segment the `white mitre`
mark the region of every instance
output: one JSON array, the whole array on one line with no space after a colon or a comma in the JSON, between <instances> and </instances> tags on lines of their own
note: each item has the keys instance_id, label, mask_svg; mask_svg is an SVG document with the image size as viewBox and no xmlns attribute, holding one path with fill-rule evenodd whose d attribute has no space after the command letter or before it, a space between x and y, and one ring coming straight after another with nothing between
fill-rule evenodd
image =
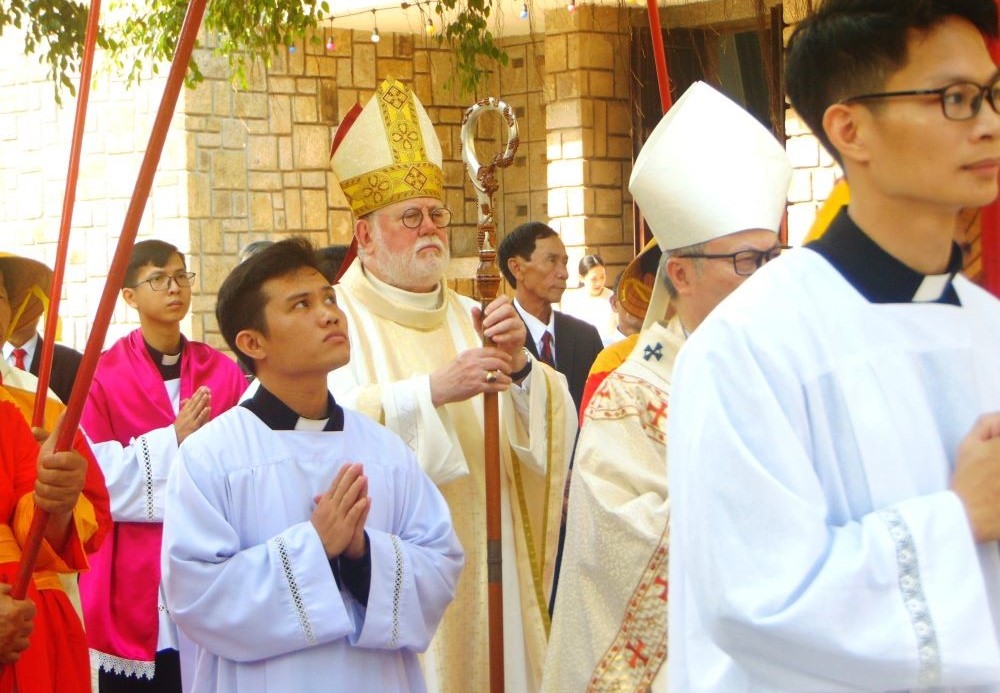
<instances>
[{"instance_id":1,"label":"white mitre","mask_svg":"<svg viewBox=\"0 0 1000 693\"><path fill-rule=\"evenodd\" d=\"M704 82L695 82L668 111L646 141L635 162L629 184L629 189L661 248L665 250L675 250L752 228L779 231L785 208L792 170L786 153L775 137L744 109ZM647 325L663 316L668 302L661 265L647 315Z\"/></svg>"}]
</instances>

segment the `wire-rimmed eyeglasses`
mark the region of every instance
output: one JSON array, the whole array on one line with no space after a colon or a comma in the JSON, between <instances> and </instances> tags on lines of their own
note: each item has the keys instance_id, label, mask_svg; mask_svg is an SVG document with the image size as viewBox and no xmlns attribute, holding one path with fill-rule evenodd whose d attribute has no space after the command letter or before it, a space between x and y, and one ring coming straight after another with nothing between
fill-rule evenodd
<instances>
[{"instance_id":1,"label":"wire-rimmed eyeglasses","mask_svg":"<svg viewBox=\"0 0 1000 693\"><path fill-rule=\"evenodd\" d=\"M676 255L672 257L704 259L727 259L731 260L736 274L742 276L749 276L768 262L777 258L783 250L787 250L790 246L777 245L765 251L749 249L726 254L716 254L694 253Z\"/></svg>"},{"instance_id":2,"label":"wire-rimmed eyeglasses","mask_svg":"<svg viewBox=\"0 0 1000 693\"><path fill-rule=\"evenodd\" d=\"M418 208L414 207L405 210L399 218L403 225L410 229L418 229L423 222L425 215L424 211ZM438 207L428 211L428 215L432 223L438 228L444 228L449 226L451 221L452 213L447 207Z\"/></svg>"},{"instance_id":3,"label":"wire-rimmed eyeglasses","mask_svg":"<svg viewBox=\"0 0 1000 693\"><path fill-rule=\"evenodd\" d=\"M980 111L984 101L988 101L994 112L1000 114L1000 72L985 86L973 82L963 81L954 83L941 88L863 94L842 99L839 103L844 104L889 98L935 95L939 98L944 116L949 119L959 121L974 118Z\"/></svg>"},{"instance_id":4,"label":"wire-rimmed eyeglasses","mask_svg":"<svg viewBox=\"0 0 1000 693\"><path fill-rule=\"evenodd\" d=\"M192 286L196 273L192 272L179 272L173 275L163 274L157 274L136 283L132 288L136 288L143 283L148 283L150 287L153 291L162 291L167 290L172 282L181 288L188 288Z\"/></svg>"}]
</instances>

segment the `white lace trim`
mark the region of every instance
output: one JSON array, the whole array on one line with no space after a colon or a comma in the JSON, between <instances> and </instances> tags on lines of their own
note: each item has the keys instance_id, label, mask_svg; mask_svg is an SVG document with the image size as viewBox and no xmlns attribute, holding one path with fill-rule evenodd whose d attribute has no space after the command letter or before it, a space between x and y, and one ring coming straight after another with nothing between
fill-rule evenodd
<instances>
[{"instance_id":1,"label":"white lace trim","mask_svg":"<svg viewBox=\"0 0 1000 693\"><path fill-rule=\"evenodd\" d=\"M153 679L155 674L155 662L134 660L124 658L90 649L90 659L92 669L99 670L128 677Z\"/></svg>"},{"instance_id":2,"label":"white lace trim","mask_svg":"<svg viewBox=\"0 0 1000 693\"><path fill-rule=\"evenodd\" d=\"M155 520L155 513L153 491L153 480L151 455L148 442L146 436L139 436L137 440L143 467L145 494L145 507L147 520L151 522Z\"/></svg>"},{"instance_id":3,"label":"white lace trim","mask_svg":"<svg viewBox=\"0 0 1000 693\"><path fill-rule=\"evenodd\" d=\"M392 616L392 623L389 646L396 648L400 633L400 608L401 604L404 578L404 565L403 554L400 539L394 535L390 535L390 540L392 545L395 567L394 574Z\"/></svg>"},{"instance_id":4,"label":"white lace trim","mask_svg":"<svg viewBox=\"0 0 1000 693\"><path fill-rule=\"evenodd\" d=\"M279 555L283 570L295 608L300 627L308 645L315 645L317 641L309 620L299 588L293 572L284 537L278 536L271 540Z\"/></svg>"},{"instance_id":5,"label":"white lace trim","mask_svg":"<svg viewBox=\"0 0 1000 693\"><path fill-rule=\"evenodd\" d=\"M896 509L887 508L879 511L877 515L887 526L895 545L900 589L904 603L910 616L917 642L919 666L918 680L921 685L931 685L939 682L941 675L941 656L935 628L922 586L916 548L912 535L903 517Z\"/></svg>"}]
</instances>

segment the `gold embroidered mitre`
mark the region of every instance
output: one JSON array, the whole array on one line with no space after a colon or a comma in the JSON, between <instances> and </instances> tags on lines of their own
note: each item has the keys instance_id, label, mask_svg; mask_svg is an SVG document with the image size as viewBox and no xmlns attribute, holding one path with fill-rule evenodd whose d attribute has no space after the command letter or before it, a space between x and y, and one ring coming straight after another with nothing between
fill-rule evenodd
<instances>
[{"instance_id":1,"label":"gold embroidered mitre","mask_svg":"<svg viewBox=\"0 0 1000 693\"><path fill-rule=\"evenodd\" d=\"M340 126L350 128L340 141L331 159L331 166L355 215L359 217L395 202L418 197L443 198L442 148L428 116L418 98L401 82L391 78L383 82L353 124Z\"/></svg>"}]
</instances>

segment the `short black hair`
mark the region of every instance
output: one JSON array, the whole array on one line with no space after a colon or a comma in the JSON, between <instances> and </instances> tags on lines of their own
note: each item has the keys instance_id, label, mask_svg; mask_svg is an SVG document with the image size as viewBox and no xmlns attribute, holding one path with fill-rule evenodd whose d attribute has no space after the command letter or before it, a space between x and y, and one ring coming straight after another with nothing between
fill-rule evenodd
<instances>
[{"instance_id":1,"label":"short black hair","mask_svg":"<svg viewBox=\"0 0 1000 693\"><path fill-rule=\"evenodd\" d=\"M606 265L600 255L594 254L590 254L583 257L578 264L578 275L581 277L585 277L589 271L595 267L603 267Z\"/></svg>"},{"instance_id":2,"label":"short black hair","mask_svg":"<svg viewBox=\"0 0 1000 693\"><path fill-rule=\"evenodd\" d=\"M175 245L160 240L152 239L138 242L134 246L126 270L123 287L134 288L140 270L145 266L164 267L173 255L178 255L182 263L186 265L185 258Z\"/></svg>"},{"instance_id":3,"label":"short black hair","mask_svg":"<svg viewBox=\"0 0 1000 693\"><path fill-rule=\"evenodd\" d=\"M274 244L273 240L263 240L251 241L241 248L238 254L239 260L240 262L244 261L249 257Z\"/></svg>"},{"instance_id":4,"label":"short black hair","mask_svg":"<svg viewBox=\"0 0 1000 693\"><path fill-rule=\"evenodd\" d=\"M239 332L248 329L256 330L267 336L268 332L264 311L266 300L262 287L268 280L286 275L304 267L312 268L322 273L314 247L306 238L294 237L272 244L238 264L226 278L219 289L216 310L216 317L221 332L228 346L251 374L256 372L255 361L239 350L235 341Z\"/></svg>"},{"instance_id":5,"label":"short black hair","mask_svg":"<svg viewBox=\"0 0 1000 693\"><path fill-rule=\"evenodd\" d=\"M322 273L331 284L335 282L349 249L349 245L332 245L319 248L316 252L320 267Z\"/></svg>"},{"instance_id":6,"label":"short black hair","mask_svg":"<svg viewBox=\"0 0 1000 693\"><path fill-rule=\"evenodd\" d=\"M993 0L824 0L817 10L799 23L789 40L786 56L785 78L788 96L796 111L838 163L843 161L823 130L822 120L827 108L845 98L880 91L891 76L905 65L909 58L907 53L910 30L926 32L951 15L969 20L987 37L997 37L997 8Z\"/></svg>"},{"instance_id":7,"label":"short black hair","mask_svg":"<svg viewBox=\"0 0 1000 693\"><path fill-rule=\"evenodd\" d=\"M513 257L520 257L529 261L534 251L537 240L559 235L556 231L544 223L536 221L531 221L518 226L505 237L498 248L498 261L502 274L513 289L517 287L516 279L508 268L508 260Z\"/></svg>"}]
</instances>

